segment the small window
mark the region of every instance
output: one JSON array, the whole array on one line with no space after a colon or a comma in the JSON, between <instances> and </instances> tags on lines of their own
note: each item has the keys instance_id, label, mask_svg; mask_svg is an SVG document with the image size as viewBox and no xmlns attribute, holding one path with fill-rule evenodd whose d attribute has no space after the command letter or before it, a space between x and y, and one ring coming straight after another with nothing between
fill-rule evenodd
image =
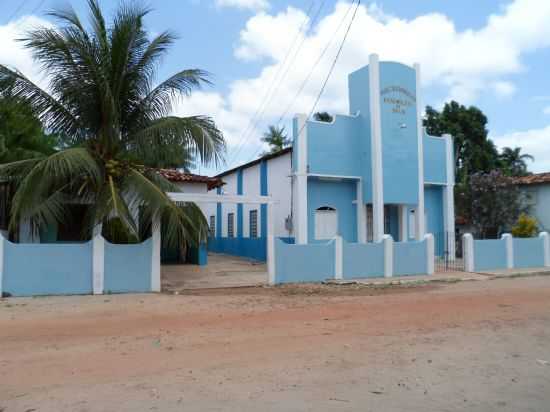
<instances>
[{"instance_id":1,"label":"small window","mask_svg":"<svg viewBox=\"0 0 550 412\"><path fill-rule=\"evenodd\" d=\"M337 235L338 231L337 212L333 207L319 207L315 212L315 239L320 240L332 239Z\"/></svg>"},{"instance_id":2,"label":"small window","mask_svg":"<svg viewBox=\"0 0 550 412\"><path fill-rule=\"evenodd\" d=\"M249 215L249 220L250 238L257 238L258 236L258 211L256 210L250 210Z\"/></svg>"},{"instance_id":3,"label":"small window","mask_svg":"<svg viewBox=\"0 0 550 412\"><path fill-rule=\"evenodd\" d=\"M366 207L367 223L367 242L373 242L373 208L372 204L368 204Z\"/></svg>"},{"instance_id":4,"label":"small window","mask_svg":"<svg viewBox=\"0 0 550 412\"><path fill-rule=\"evenodd\" d=\"M234 236L234 213L229 213L227 216L227 233L228 237L233 238Z\"/></svg>"},{"instance_id":5,"label":"small window","mask_svg":"<svg viewBox=\"0 0 550 412\"><path fill-rule=\"evenodd\" d=\"M209 227L209 231L210 237L215 237L216 233L216 216L212 215L210 217Z\"/></svg>"}]
</instances>

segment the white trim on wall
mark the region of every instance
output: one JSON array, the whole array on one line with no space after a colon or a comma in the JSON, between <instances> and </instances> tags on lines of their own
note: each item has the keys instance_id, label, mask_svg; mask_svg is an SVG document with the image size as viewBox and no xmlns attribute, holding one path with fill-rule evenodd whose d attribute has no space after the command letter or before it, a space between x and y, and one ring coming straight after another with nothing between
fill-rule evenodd
<instances>
[{"instance_id":1,"label":"white trim on wall","mask_svg":"<svg viewBox=\"0 0 550 412\"><path fill-rule=\"evenodd\" d=\"M334 238L335 242L335 279L343 279L343 238L339 235Z\"/></svg>"},{"instance_id":2,"label":"white trim on wall","mask_svg":"<svg viewBox=\"0 0 550 412\"><path fill-rule=\"evenodd\" d=\"M391 235L385 234L387 235L383 235L383 241L382 239L384 250L384 277L393 277L393 259L394 243L393 239Z\"/></svg>"},{"instance_id":3,"label":"white trim on wall","mask_svg":"<svg viewBox=\"0 0 550 412\"><path fill-rule=\"evenodd\" d=\"M505 240L506 254L506 260L507 268L511 270L514 266L514 257L513 242L513 238L511 234L505 233L507 234L503 234L501 238Z\"/></svg>"},{"instance_id":4,"label":"white trim on wall","mask_svg":"<svg viewBox=\"0 0 550 412\"><path fill-rule=\"evenodd\" d=\"M156 219L153 223L152 232L152 246L151 287L152 292L161 292L161 229L160 220Z\"/></svg>"},{"instance_id":5,"label":"white trim on wall","mask_svg":"<svg viewBox=\"0 0 550 412\"><path fill-rule=\"evenodd\" d=\"M97 234L92 241L92 255L93 253L92 262L93 284L93 295L100 295L104 293L104 276L105 268L104 261L105 245L105 241L101 234Z\"/></svg>"},{"instance_id":6,"label":"white trim on wall","mask_svg":"<svg viewBox=\"0 0 550 412\"><path fill-rule=\"evenodd\" d=\"M357 181L356 186L357 199L356 199L357 225L357 238L359 243L367 243L367 227L366 206L363 201L363 183L361 179Z\"/></svg>"},{"instance_id":7,"label":"white trim on wall","mask_svg":"<svg viewBox=\"0 0 550 412\"><path fill-rule=\"evenodd\" d=\"M384 211L383 188L382 146L381 114L380 87L379 58L377 54L371 54L369 57L369 73L370 109L371 147L372 177L372 194L373 216L373 239L376 243L382 241L384 234Z\"/></svg>"},{"instance_id":8,"label":"white trim on wall","mask_svg":"<svg viewBox=\"0 0 550 412\"><path fill-rule=\"evenodd\" d=\"M297 129L299 134L296 138L298 151L296 172L295 176L296 188L296 195L294 199L295 211L294 216L296 220L296 244L307 244L308 240L308 222L307 199L307 172L307 150L308 146L307 125L307 115L297 115Z\"/></svg>"},{"instance_id":9,"label":"white trim on wall","mask_svg":"<svg viewBox=\"0 0 550 412\"><path fill-rule=\"evenodd\" d=\"M422 105L420 89L421 83L420 65L417 63L413 66L416 74L416 99L417 121L418 160L418 203L415 216L416 220L416 240L420 241L424 238L425 230L424 198L424 167L423 144L423 140L424 132L422 122Z\"/></svg>"},{"instance_id":10,"label":"white trim on wall","mask_svg":"<svg viewBox=\"0 0 550 412\"><path fill-rule=\"evenodd\" d=\"M455 182L454 171L453 140L450 134L444 135L446 147L446 175L447 183L443 190L444 223L445 232L447 232L446 238L447 242L447 249L450 257L454 258L456 254L455 247L455 217L454 194L454 180Z\"/></svg>"}]
</instances>

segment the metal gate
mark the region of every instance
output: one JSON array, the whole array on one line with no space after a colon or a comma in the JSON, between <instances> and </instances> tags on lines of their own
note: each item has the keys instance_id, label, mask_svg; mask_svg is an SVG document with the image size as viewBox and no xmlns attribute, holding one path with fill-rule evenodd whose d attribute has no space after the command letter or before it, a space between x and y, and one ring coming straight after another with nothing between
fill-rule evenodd
<instances>
[{"instance_id":1,"label":"metal gate","mask_svg":"<svg viewBox=\"0 0 550 412\"><path fill-rule=\"evenodd\" d=\"M435 273L464 271L464 263L462 249L462 242L460 242L460 238L451 232L443 232L434 234L435 258Z\"/></svg>"}]
</instances>

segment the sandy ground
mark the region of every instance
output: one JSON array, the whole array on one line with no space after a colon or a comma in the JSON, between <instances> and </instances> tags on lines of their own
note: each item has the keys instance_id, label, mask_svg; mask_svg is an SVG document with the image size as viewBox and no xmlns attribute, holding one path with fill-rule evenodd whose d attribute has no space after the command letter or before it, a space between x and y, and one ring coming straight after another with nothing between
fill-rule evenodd
<instances>
[{"instance_id":1,"label":"sandy ground","mask_svg":"<svg viewBox=\"0 0 550 412\"><path fill-rule=\"evenodd\" d=\"M550 276L406 287L337 286L194 290L178 295L140 295L20 299L8 299L0 302L0 412L62 411L382 411L550 411Z\"/></svg>"}]
</instances>

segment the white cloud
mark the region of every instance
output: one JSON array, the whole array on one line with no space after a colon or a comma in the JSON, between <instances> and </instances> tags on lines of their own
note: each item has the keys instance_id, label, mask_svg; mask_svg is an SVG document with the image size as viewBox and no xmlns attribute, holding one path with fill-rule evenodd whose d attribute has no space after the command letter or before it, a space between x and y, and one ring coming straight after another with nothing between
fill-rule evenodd
<instances>
[{"instance_id":1,"label":"white cloud","mask_svg":"<svg viewBox=\"0 0 550 412\"><path fill-rule=\"evenodd\" d=\"M529 130L512 132L498 136L490 136L499 148L508 147L521 147L523 153L527 153L533 155L536 161L532 164L528 161L529 169L535 172L545 172L550 171L550 125L540 129L533 129Z\"/></svg>"},{"instance_id":2,"label":"white cloud","mask_svg":"<svg viewBox=\"0 0 550 412\"><path fill-rule=\"evenodd\" d=\"M498 97L509 97L513 95L516 91L516 87L513 83L505 81L495 81L492 86L495 93Z\"/></svg>"},{"instance_id":3,"label":"white cloud","mask_svg":"<svg viewBox=\"0 0 550 412\"><path fill-rule=\"evenodd\" d=\"M543 113L547 115L550 115L550 105L543 108Z\"/></svg>"},{"instance_id":4,"label":"white cloud","mask_svg":"<svg viewBox=\"0 0 550 412\"><path fill-rule=\"evenodd\" d=\"M34 27L41 26L50 26L51 24L45 20L32 16L24 16L17 20L9 22L8 24L0 26L0 39L3 39L0 43L0 64L3 64L11 68L15 68L35 82L44 87L46 82L40 68L33 59L29 51L24 48L22 43L16 40L21 38L25 32Z\"/></svg>"},{"instance_id":5,"label":"white cloud","mask_svg":"<svg viewBox=\"0 0 550 412\"><path fill-rule=\"evenodd\" d=\"M216 0L216 5L219 7L233 7L241 9L255 10L255 11L259 10L263 10L269 8L269 2L266 0Z\"/></svg>"},{"instance_id":6,"label":"white cloud","mask_svg":"<svg viewBox=\"0 0 550 412\"><path fill-rule=\"evenodd\" d=\"M317 109L347 113L347 77L349 73L367 64L369 53L379 53L381 60L394 60L409 64L419 62L422 67L422 81L424 86L435 86L448 91L448 98L454 98L465 104L473 104L482 92L501 98L513 95L517 87L506 78L524 72L523 56L538 49L550 47L550 2L543 0L515 0L488 18L485 25L479 29L458 30L448 17L439 13L428 13L409 20L390 15L373 6L361 6L341 56ZM277 13L260 12L250 18L241 32L234 56L244 62L252 60L265 62L258 76L234 81L228 94L223 96L223 107L231 116L248 119L257 111L263 96L270 89L272 97L264 112L263 121L258 124L261 130L268 123L276 121L290 102L322 50L333 37L335 30L350 7L350 1L338 1L332 11L311 27L304 38L298 37L298 44L304 43L298 52L296 45L288 60L292 63L288 69L279 70L302 23L307 17L303 11L291 7ZM290 111L308 113L331 64L348 21L340 30L326 55L316 68L310 80ZM259 132L249 138L259 148ZM279 80L275 89L270 87L274 78ZM241 135L248 122L241 123Z\"/></svg>"}]
</instances>

